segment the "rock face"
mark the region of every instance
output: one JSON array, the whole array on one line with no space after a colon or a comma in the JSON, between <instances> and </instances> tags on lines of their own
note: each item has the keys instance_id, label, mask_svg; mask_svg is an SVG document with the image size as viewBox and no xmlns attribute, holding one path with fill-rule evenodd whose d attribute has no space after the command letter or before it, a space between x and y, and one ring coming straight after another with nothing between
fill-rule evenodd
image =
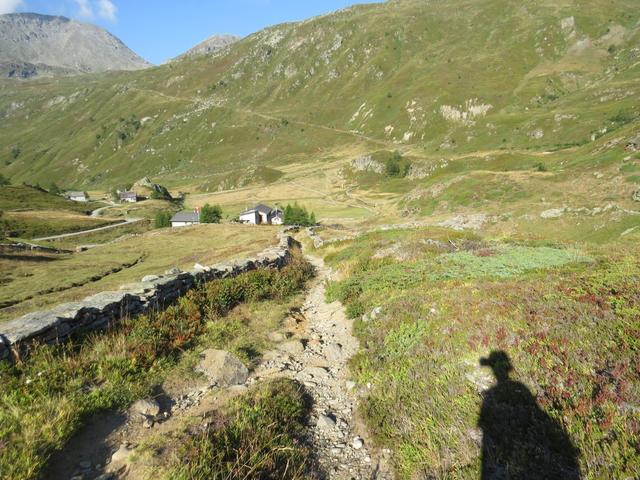
<instances>
[{"instance_id":1,"label":"rock face","mask_svg":"<svg viewBox=\"0 0 640 480\"><path fill-rule=\"evenodd\" d=\"M201 360L197 366L197 370L205 374L211 382L223 387L242 385L247 381L249 373L247 368L238 358L226 351L209 349L205 351L201 354Z\"/></svg>"},{"instance_id":2,"label":"rock face","mask_svg":"<svg viewBox=\"0 0 640 480\"><path fill-rule=\"evenodd\" d=\"M371 155L365 155L352 160L351 165L352 168L357 171L369 171L380 174L384 173L385 166L381 163L373 159Z\"/></svg>"},{"instance_id":3,"label":"rock face","mask_svg":"<svg viewBox=\"0 0 640 480\"><path fill-rule=\"evenodd\" d=\"M64 75L100 72L116 70L136 70L146 68L151 65L133 52L117 38L99 27L83 23L63 17L51 16L28 13L0 15L0 76L16 78L26 78L39 75Z\"/></svg>"},{"instance_id":4,"label":"rock face","mask_svg":"<svg viewBox=\"0 0 640 480\"><path fill-rule=\"evenodd\" d=\"M144 197L151 195L158 198L163 198L169 200L173 199L172 198L169 191L163 186L152 182L148 177L144 177L133 185L132 190Z\"/></svg>"},{"instance_id":5,"label":"rock face","mask_svg":"<svg viewBox=\"0 0 640 480\"><path fill-rule=\"evenodd\" d=\"M550 209L545 211L540 214L540 217L544 219L551 219L560 218L565 213L565 209L563 208L553 208L555 209Z\"/></svg>"},{"instance_id":6,"label":"rock face","mask_svg":"<svg viewBox=\"0 0 640 480\"><path fill-rule=\"evenodd\" d=\"M214 35L203 41L179 56L171 60L172 61L182 60L183 59L200 55L204 55L212 53L233 43L241 39L241 37L228 34L222 35Z\"/></svg>"},{"instance_id":7,"label":"rock face","mask_svg":"<svg viewBox=\"0 0 640 480\"><path fill-rule=\"evenodd\" d=\"M628 141L625 147L625 150L629 152L640 152L640 134L639 132L636 136Z\"/></svg>"}]
</instances>

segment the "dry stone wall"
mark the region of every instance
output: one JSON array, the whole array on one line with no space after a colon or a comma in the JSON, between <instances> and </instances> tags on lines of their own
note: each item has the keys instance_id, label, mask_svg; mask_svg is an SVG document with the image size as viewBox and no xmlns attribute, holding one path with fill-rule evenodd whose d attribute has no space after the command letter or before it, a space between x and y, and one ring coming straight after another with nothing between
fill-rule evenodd
<instances>
[{"instance_id":1,"label":"dry stone wall","mask_svg":"<svg viewBox=\"0 0 640 480\"><path fill-rule=\"evenodd\" d=\"M112 323L124 318L164 308L189 290L200 284L214 280L233 277L252 270L263 268L281 268L288 264L291 258L291 248L301 246L285 230L278 235L279 241L278 245L266 249L256 256L231 263L223 263L210 266L196 265L193 270L186 272L173 269L160 276L145 276L141 282L122 286L119 291L103 292L86 298L79 302L63 304L49 310L30 313L0 326L0 361L19 353L20 347L35 342L53 344L61 342L77 333L103 329Z\"/></svg>"}]
</instances>

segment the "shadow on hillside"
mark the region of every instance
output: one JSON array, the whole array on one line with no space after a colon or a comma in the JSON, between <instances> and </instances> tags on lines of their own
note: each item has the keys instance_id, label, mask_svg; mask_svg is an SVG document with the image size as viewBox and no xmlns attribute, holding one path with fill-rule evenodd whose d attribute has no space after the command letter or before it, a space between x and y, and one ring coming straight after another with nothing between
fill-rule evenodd
<instances>
[{"instance_id":1,"label":"shadow on hillside","mask_svg":"<svg viewBox=\"0 0 640 480\"><path fill-rule=\"evenodd\" d=\"M4 260L24 262L42 263L52 262L57 261L62 259L58 258L47 256L23 255L17 254L0 254L0 259Z\"/></svg>"},{"instance_id":2,"label":"shadow on hillside","mask_svg":"<svg viewBox=\"0 0 640 480\"><path fill-rule=\"evenodd\" d=\"M535 480L552 479L577 480L581 478L578 462L579 451L573 444L561 425L542 410L538 405L535 398L525 385L510 378L510 373L513 368L509 356L503 351L493 351L488 358L480 358L480 365L491 367L498 383L485 393L478 421L478 425L483 431L481 480L531 479Z\"/></svg>"},{"instance_id":3,"label":"shadow on hillside","mask_svg":"<svg viewBox=\"0 0 640 480\"><path fill-rule=\"evenodd\" d=\"M98 464L105 465L113 452L113 446L109 444L109 437L126 423L127 418L125 414L118 412L103 412L89 419L77 434L73 436L61 450L52 455L42 477L48 479L68 479L83 473L87 474L84 478L94 478L102 472L95 471L94 466ZM83 462L88 462L92 467L84 470L80 467Z\"/></svg>"}]
</instances>

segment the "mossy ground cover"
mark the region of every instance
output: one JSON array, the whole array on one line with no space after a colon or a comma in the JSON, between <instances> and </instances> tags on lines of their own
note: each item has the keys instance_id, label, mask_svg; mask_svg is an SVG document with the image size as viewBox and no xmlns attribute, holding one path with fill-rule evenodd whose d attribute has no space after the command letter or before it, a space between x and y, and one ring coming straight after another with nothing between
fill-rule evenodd
<instances>
[{"instance_id":1,"label":"mossy ground cover","mask_svg":"<svg viewBox=\"0 0 640 480\"><path fill-rule=\"evenodd\" d=\"M344 302L348 313L356 319L355 330L364 347L351 363L360 384L372 384L370 395L361 403L361 412L379 444L392 449L398 478L426 477L479 479L483 468L481 452L486 448L505 474L525 478L533 472L546 478L574 478L571 469L558 473L563 463L558 460L554 468L549 459L569 459L567 464L578 465L584 478L633 478L640 470L637 447L640 437L635 406L640 400L638 349L640 306L637 246L612 244L605 248L587 246L568 248L560 244L503 244L441 231L416 231L374 233L328 249L327 260L343 272L345 279L329 286L329 295ZM514 369L509 380L487 391L495 380L489 370L478 363L493 350L509 356ZM498 411L487 411L503 385L517 385L518 394L510 392ZM539 418L527 435L517 433L523 417ZM530 403L524 406L513 400L529 393ZM382 307L379 315L368 315L375 307ZM443 241L440 246L426 239ZM397 257L379 252L396 252Z\"/></svg>"},{"instance_id":2,"label":"mossy ground cover","mask_svg":"<svg viewBox=\"0 0 640 480\"><path fill-rule=\"evenodd\" d=\"M61 448L89 417L105 410L124 409L135 400L149 394L168 377L190 369L202 348L223 348L235 352L249 364L257 358L267 344L266 335L278 320L270 312L282 312L279 306L290 304L314 270L298 255L292 263L280 271L258 270L235 278L212 282L191 292L165 311L125 320L105 333L92 334L58 346L38 346L31 349L27 357L14 365L4 362L0 365L0 376L3 386L0 396L0 469L5 478L22 479L38 478L53 451ZM303 446L297 444L302 421L309 412L299 387L285 382L272 384L254 392L230 407L228 422L217 431L207 431L208 436L186 442L182 453L195 461L177 468L183 478L194 478L190 472L206 472L209 478L227 478L230 471L245 472L260 471L268 478L279 478L283 465L290 465L289 478L304 465L308 454ZM288 419L291 423L273 426L274 418ZM244 314L236 310L242 303ZM262 431L259 426L272 429Z\"/></svg>"}]
</instances>

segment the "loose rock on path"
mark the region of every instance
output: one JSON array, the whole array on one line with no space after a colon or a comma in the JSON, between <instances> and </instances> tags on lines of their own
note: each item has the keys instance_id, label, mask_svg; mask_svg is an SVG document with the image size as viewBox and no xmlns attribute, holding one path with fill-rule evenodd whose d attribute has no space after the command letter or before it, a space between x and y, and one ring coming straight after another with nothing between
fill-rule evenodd
<instances>
[{"instance_id":1,"label":"loose rock on path","mask_svg":"<svg viewBox=\"0 0 640 480\"><path fill-rule=\"evenodd\" d=\"M356 411L358 395L355 383L350 380L347 362L359 350L359 343L352 333L352 321L346 318L343 306L339 302L325 303L325 281L331 278L332 272L319 258L307 257L317 270L317 277L311 286L296 322L293 339L280 345L273 351L264 356L264 360L249 379L251 384L267 378L287 377L303 383L314 401L310 431L310 437L321 472L320 478L343 480L352 479L391 479L388 451L374 452L367 441L363 425L356 421Z\"/></svg>"}]
</instances>

